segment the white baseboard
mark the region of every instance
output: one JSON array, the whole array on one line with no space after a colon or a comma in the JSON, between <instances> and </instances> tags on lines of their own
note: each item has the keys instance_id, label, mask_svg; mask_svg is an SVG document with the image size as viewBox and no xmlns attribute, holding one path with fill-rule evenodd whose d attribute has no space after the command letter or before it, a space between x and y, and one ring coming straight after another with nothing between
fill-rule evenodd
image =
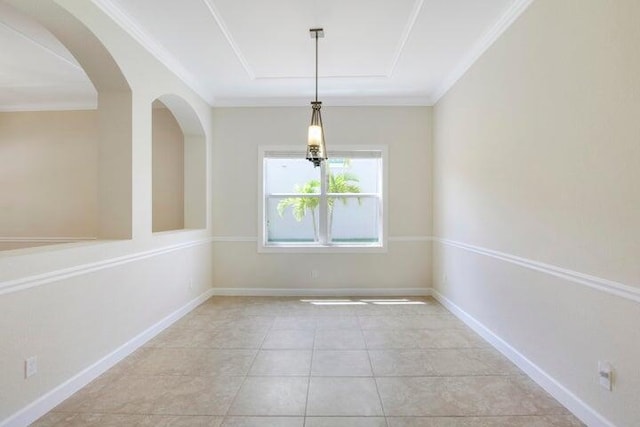
<instances>
[{"instance_id":1,"label":"white baseboard","mask_svg":"<svg viewBox=\"0 0 640 427\"><path fill-rule=\"evenodd\" d=\"M499 351L528 375L534 381L544 389L582 421L590 427L614 427L616 426L594 409L589 406L577 396L538 366L528 359L516 349L474 318L433 288L432 293L433 297Z\"/></svg>"},{"instance_id":2,"label":"white baseboard","mask_svg":"<svg viewBox=\"0 0 640 427\"><path fill-rule=\"evenodd\" d=\"M201 295L167 316L109 354L104 357L28 405L0 423L0 427L24 427L32 423L112 367L168 327L213 295L213 290L209 289Z\"/></svg>"},{"instance_id":3,"label":"white baseboard","mask_svg":"<svg viewBox=\"0 0 640 427\"><path fill-rule=\"evenodd\" d=\"M382 297L393 296L427 296L431 295L431 288L331 288L325 289L321 288L212 288L213 295L226 296L290 296L295 297L302 296L309 297L313 296L330 297L365 296L378 296Z\"/></svg>"}]
</instances>

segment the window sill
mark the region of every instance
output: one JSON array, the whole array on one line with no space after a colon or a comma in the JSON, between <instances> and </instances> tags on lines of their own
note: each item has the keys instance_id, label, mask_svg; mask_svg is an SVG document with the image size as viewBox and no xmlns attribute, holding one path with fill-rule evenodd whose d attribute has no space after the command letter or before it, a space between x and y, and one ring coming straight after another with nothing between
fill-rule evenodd
<instances>
[{"instance_id":1,"label":"window sill","mask_svg":"<svg viewBox=\"0 0 640 427\"><path fill-rule=\"evenodd\" d=\"M387 249L385 245L376 244L366 245L361 244L347 245L343 244L337 245L301 244L290 243L274 244L265 245L259 242L258 249L258 253L386 253Z\"/></svg>"}]
</instances>

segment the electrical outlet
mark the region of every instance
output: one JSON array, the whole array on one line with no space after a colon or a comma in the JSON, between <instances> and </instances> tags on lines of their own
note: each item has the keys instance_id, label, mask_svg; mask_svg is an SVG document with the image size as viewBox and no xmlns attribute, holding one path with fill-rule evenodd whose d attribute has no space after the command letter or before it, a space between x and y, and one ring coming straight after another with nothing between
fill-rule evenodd
<instances>
[{"instance_id":1,"label":"electrical outlet","mask_svg":"<svg viewBox=\"0 0 640 427\"><path fill-rule=\"evenodd\" d=\"M37 356L33 356L28 358L25 360L25 379L30 377L36 374L38 369L37 364Z\"/></svg>"},{"instance_id":2,"label":"electrical outlet","mask_svg":"<svg viewBox=\"0 0 640 427\"><path fill-rule=\"evenodd\" d=\"M609 391L612 391L613 377L613 369L610 363L606 361L598 361L598 373L599 383L601 386Z\"/></svg>"},{"instance_id":3,"label":"electrical outlet","mask_svg":"<svg viewBox=\"0 0 640 427\"><path fill-rule=\"evenodd\" d=\"M311 277L314 281L315 280L319 279L319 271L317 269L313 269L312 271L311 269Z\"/></svg>"}]
</instances>

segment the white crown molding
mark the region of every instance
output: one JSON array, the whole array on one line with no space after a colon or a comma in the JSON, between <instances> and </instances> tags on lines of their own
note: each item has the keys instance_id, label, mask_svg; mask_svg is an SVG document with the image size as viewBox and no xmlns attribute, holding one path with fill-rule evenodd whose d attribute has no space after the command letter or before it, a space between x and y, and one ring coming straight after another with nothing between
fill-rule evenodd
<instances>
[{"instance_id":1,"label":"white crown molding","mask_svg":"<svg viewBox=\"0 0 640 427\"><path fill-rule=\"evenodd\" d=\"M249 65L245 57L229 31L227 26L220 13L216 7L213 0L201 0L207 8L232 49L238 60L251 80L255 80L255 74Z\"/></svg>"},{"instance_id":2,"label":"white crown molding","mask_svg":"<svg viewBox=\"0 0 640 427\"><path fill-rule=\"evenodd\" d=\"M497 251L452 240L434 237L432 241L486 256L550 275L595 289L615 296L624 298L636 302L640 302L640 288L626 285L621 283L590 275L533 260Z\"/></svg>"},{"instance_id":3,"label":"white crown molding","mask_svg":"<svg viewBox=\"0 0 640 427\"><path fill-rule=\"evenodd\" d=\"M418 16L422 9L425 0L416 0L416 1L410 14L407 24L406 24L395 52L388 72L387 73L387 77L391 77L395 71L397 65L403 51L405 47L407 41L412 31Z\"/></svg>"},{"instance_id":4,"label":"white crown molding","mask_svg":"<svg viewBox=\"0 0 640 427\"><path fill-rule=\"evenodd\" d=\"M505 11L495 24L472 47L449 75L448 75L434 92L432 97L435 104L442 98L482 55L511 25L535 0L515 0L513 4Z\"/></svg>"},{"instance_id":5,"label":"white crown molding","mask_svg":"<svg viewBox=\"0 0 640 427\"><path fill-rule=\"evenodd\" d=\"M583 401L570 390L534 363L503 339L440 293L435 289L431 291L434 298L488 342L528 375L533 380L587 425L594 427L616 427L611 422Z\"/></svg>"},{"instance_id":6,"label":"white crown molding","mask_svg":"<svg viewBox=\"0 0 640 427\"><path fill-rule=\"evenodd\" d=\"M0 25L6 28L23 39L27 41L69 65L84 72L83 68L76 62L73 61L41 43L37 40L25 33L14 27L10 25L5 22L0 21Z\"/></svg>"},{"instance_id":7,"label":"white crown molding","mask_svg":"<svg viewBox=\"0 0 640 427\"><path fill-rule=\"evenodd\" d=\"M69 379L18 411L0 423L0 427L21 427L29 425L41 417L112 367L131 354L137 349L211 297L214 293L210 289L205 292L139 334L129 341Z\"/></svg>"},{"instance_id":8,"label":"white crown molding","mask_svg":"<svg viewBox=\"0 0 640 427\"><path fill-rule=\"evenodd\" d=\"M74 277L114 267L184 249L213 242L211 238L197 240L163 247L155 249L112 258L96 262L88 263L35 275L23 277L15 279L0 281L0 295L16 292Z\"/></svg>"},{"instance_id":9,"label":"white crown molding","mask_svg":"<svg viewBox=\"0 0 640 427\"><path fill-rule=\"evenodd\" d=\"M150 53L189 87L212 105L215 101L214 96L203 86L199 82L173 55L144 31L140 27L132 18L110 0L91 0L99 9L109 17L128 34Z\"/></svg>"},{"instance_id":10,"label":"white crown molding","mask_svg":"<svg viewBox=\"0 0 640 427\"><path fill-rule=\"evenodd\" d=\"M341 97L332 97L322 96L323 108L329 108L335 106L432 106L434 101L430 98L425 96L409 96L405 97L383 96L375 96L371 97L363 96ZM213 107L291 107L308 106L311 98L307 97L249 97L243 98L239 97L227 98L218 97Z\"/></svg>"},{"instance_id":11,"label":"white crown molding","mask_svg":"<svg viewBox=\"0 0 640 427\"><path fill-rule=\"evenodd\" d=\"M348 296L352 297L365 296L378 297L401 296L430 296L432 289L427 287L403 288L319 288L228 288L214 287L212 290L213 295L224 296L279 296L302 297L343 297Z\"/></svg>"}]
</instances>

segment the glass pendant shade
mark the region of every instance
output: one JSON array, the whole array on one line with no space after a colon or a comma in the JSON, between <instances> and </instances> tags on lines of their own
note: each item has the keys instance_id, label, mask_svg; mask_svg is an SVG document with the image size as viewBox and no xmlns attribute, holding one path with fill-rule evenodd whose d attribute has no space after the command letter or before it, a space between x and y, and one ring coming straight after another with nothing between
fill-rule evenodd
<instances>
[{"instance_id":1,"label":"glass pendant shade","mask_svg":"<svg viewBox=\"0 0 640 427\"><path fill-rule=\"evenodd\" d=\"M322 28L312 28L310 31L311 37L315 39L315 101L311 101L312 109L312 113L311 122L308 131L307 151L306 158L314 164L314 168L320 166L323 161L327 159L324 137L324 132L321 115L321 111L322 102L318 102L318 37L324 37L324 32Z\"/></svg>"},{"instance_id":2,"label":"glass pendant shade","mask_svg":"<svg viewBox=\"0 0 640 427\"><path fill-rule=\"evenodd\" d=\"M320 109L322 102L311 102L313 110L311 121L308 132L307 154L306 158L313 163L315 167L320 166L321 162L327 158L324 140L324 131L322 125L322 121Z\"/></svg>"}]
</instances>

